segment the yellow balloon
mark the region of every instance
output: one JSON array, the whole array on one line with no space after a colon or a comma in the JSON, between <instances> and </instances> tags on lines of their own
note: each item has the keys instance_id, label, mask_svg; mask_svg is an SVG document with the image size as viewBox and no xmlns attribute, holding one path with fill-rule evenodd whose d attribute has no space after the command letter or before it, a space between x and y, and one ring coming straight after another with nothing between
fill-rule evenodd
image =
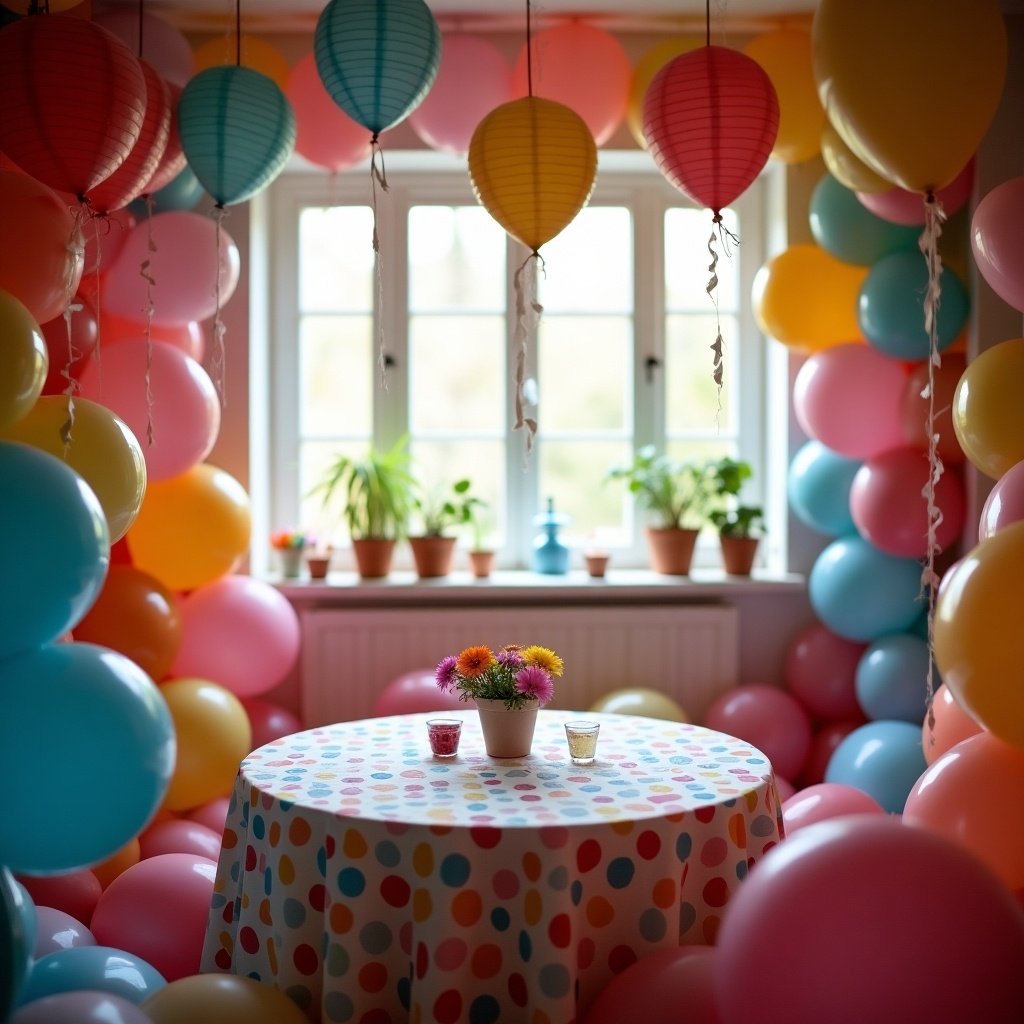
<instances>
[{"instance_id":1,"label":"yellow balloon","mask_svg":"<svg viewBox=\"0 0 1024 1024\"><path fill-rule=\"evenodd\" d=\"M264 1024L308 1024L308 1018L294 1001L269 982L262 983L246 977L224 974L209 973L176 979L156 989L140 1006L152 1024Z\"/></svg>"},{"instance_id":2,"label":"yellow balloon","mask_svg":"<svg viewBox=\"0 0 1024 1024\"><path fill-rule=\"evenodd\" d=\"M635 687L615 690L604 695L591 705L590 711L634 715L680 722L688 722L685 711L676 701L660 691L651 688Z\"/></svg>"},{"instance_id":3,"label":"yellow balloon","mask_svg":"<svg viewBox=\"0 0 1024 1024\"><path fill-rule=\"evenodd\" d=\"M832 175L849 190L869 193L890 191L894 185L868 166L853 153L833 126L826 120L822 130L821 151L824 162Z\"/></svg>"},{"instance_id":4,"label":"yellow balloon","mask_svg":"<svg viewBox=\"0 0 1024 1024\"><path fill-rule=\"evenodd\" d=\"M646 149L647 142L643 132L643 104L646 91L657 72L667 63L675 57L704 45L706 39L696 36L680 36L664 40L642 54L634 67L627 102L626 120L630 131L639 146Z\"/></svg>"},{"instance_id":5,"label":"yellow balloon","mask_svg":"<svg viewBox=\"0 0 1024 1024\"><path fill-rule=\"evenodd\" d=\"M813 19L813 60L819 95L828 117L853 152L872 168L906 190L922 193L938 190L953 181L974 154L991 123L1002 94L1007 62L1007 35L998 0L856 0L820 0Z\"/></svg>"},{"instance_id":6,"label":"yellow balloon","mask_svg":"<svg viewBox=\"0 0 1024 1024\"><path fill-rule=\"evenodd\" d=\"M840 343L854 341L860 337L857 310L859 291L870 269L842 262L815 244L796 244L767 261L757 272L752 289L752 300L755 317L764 332L786 345L802 351L816 351Z\"/></svg>"},{"instance_id":7,"label":"yellow balloon","mask_svg":"<svg viewBox=\"0 0 1024 1024\"><path fill-rule=\"evenodd\" d=\"M597 154L594 139L582 118L564 104L529 95L500 105L483 118L472 135L468 152L469 175L478 200L509 234L534 252L569 225L590 198L597 174Z\"/></svg>"},{"instance_id":8,"label":"yellow balloon","mask_svg":"<svg viewBox=\"0 0 1024 1024\"><path fill-rule=\"evenodd\" d=\"M0 439L27 444L56 456L77 472L90 486L98 498L107 522L112 543L124 536L138 515L146 492L147 476L143 449L128 425L104 405L82 398L74 399L70 419L68 399L63 395L45 395L40 397L27 415L7 430L0 432Z\"/></svg>"},{"instance_id":9,"label":"yellow balloon","mask_svg":"<svg viewBox=\"0 0 1024 1024\"><path fill-rule=\"evenodd\" d=\"M194 73L213 67L239 64L270 77L284 92L291 69L285 57L274 46L262 39L242 33L239 62L238 57L239 51L234 33L212 39L198 47L194 53Z\"/></svg>"},{"instance_id":10,"label":"yellow balloon","mask_svg":"<svg viewBox=\"0 0 1024 1024\"><path fill-rule=\"evenodd\" d=\"M1024 458L1024 337L1002 342L982 352L968 364L957 385L954 395L952 415L954 432L967 458L974 466L993 479L998 479Z\"/></svg>"},{"instance_id":11,"label":"yellow balloon","mask_svg":"<svg viewBox=\"0 0 1024 1024\"><path fill-rule=\"evenodd\" d=\"M789 28L765 33L755 38L744 48L744 52L764 69L776 90L780 113L778 135L770 156L786 164L798 163L819 155L825 114L817 94L812 62L810 33L801 29Z\"/></svg>"},{"instance_id":12,"label":"yellow balloon","mask_svg":"<svg viewBox=\"0 0 1024 1024\"><path fill-rule=\"evenodd\" d=\"M233 476L209 464L201 463L179 476L150 483L137 518L125 537L134 567L153 576L171 590L186 591L198 588L234 570L245 557L251 538L251 508L248 493Z\"/></svg>"},{"instance_id":13,"label":"yellow balloon","mask_svg":"<svg viewBox=\"0 0 1024 1024\"><path fill-rule=\"evenodd\" d=\"M946 575L936 603L934 627L935 659L945 685L965 712L996 736L1016 746L1024 746L1024 688L1020 684L1021 651L1016 642L1024 616L1024 589L1021 585L1020 568L1024 563L1024 523L1014 523L983 540Z\"/></svg>"},{"instance_id":14,"label":"yellow balloon","mask_svg":"<svg viewBox=\"0 0 1024 1024\"><path fill-rule=\"evenodd\" d=\"M41 329L25 305L9 292L0 290L0 430L9 427L27 414L41 394L48 371L48 351Z\"/></svg>"},{"instance_id":15,"label":"yellow balloon","mask_svg":"<svg viewBox=\"0 0 1024 1024\"><path fill-rule=\"evenodd\" d=\"M174 724L177 751L174 771L162 806L171 811L189 810L230 793L240 762L252 750L252 737L249 717L240 699L225 687L207 680L182 678L160 684L160 690L169 708Z\"/></svg>"}]
</instances>

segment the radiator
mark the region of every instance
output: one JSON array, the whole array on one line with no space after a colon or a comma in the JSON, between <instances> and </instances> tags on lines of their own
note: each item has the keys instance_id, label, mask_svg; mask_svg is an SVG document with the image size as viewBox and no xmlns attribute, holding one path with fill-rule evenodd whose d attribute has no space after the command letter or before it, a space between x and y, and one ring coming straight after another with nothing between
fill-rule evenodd
<instances>
[{"instance_id":1,"label":"radiator","mask_svg":"<svg viewBox=\"0 0 1024 1024\"><path fill-rule=\"evenodd\" d=\"M307 727L374 716L376 699L389 682L405 673L421 669L430 671L444 656L475 644L535 643L555 650L565 661L565 674L558 682L552 708L582 711L607 692L625 687L647 687L661 691L678 702L691 722L699 722L715 696L738 683L738 611L726 604L599 607L567 605L537 608L466 607L371 609L312 608L302 612L303 648L300 671L303 720Z\"/></svg>"}]
</instances>

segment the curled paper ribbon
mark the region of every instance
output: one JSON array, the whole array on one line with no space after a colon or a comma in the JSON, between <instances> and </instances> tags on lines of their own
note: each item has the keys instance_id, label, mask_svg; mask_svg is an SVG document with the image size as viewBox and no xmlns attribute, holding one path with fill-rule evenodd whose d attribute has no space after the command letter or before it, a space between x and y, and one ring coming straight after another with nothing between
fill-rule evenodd
<instances>
[{"instance_id":1,"label":"curled paper ribbon","mask_svg":"<svg viewBox=\"0 0 1024 1024\"><path fill-rule=\"evenodd\" d=\"M515 338L516 346L515 387L515 418L514 429L519 430L525 426L527 433L527 454L531 452L537 429L537 419L524 415L524 405L527 400L525 393L527 346L529 337L534 331L544 309L537 299L537 267L544 268L544 262L538 251L534 250L524 260L516 270L513 281L514 287L516 315Z\"/></svg>"}]
</instances>

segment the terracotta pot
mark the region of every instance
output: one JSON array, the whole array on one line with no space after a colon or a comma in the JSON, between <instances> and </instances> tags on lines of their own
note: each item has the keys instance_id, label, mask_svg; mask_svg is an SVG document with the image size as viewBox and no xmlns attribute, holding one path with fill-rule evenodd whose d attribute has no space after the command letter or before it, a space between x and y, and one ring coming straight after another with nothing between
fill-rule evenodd
<instances>
[{"instance_id":1,"label":"terracotta pot","mask_svg":"<svg viewBox=\"0 0 1024 1024\"><path fill-rule=\"evenodd\" d=\"M368 579L382 578L389 575L391 567L396 543L394 539L374 538L353 539L352 544L358 574L361 578Z\"/></svg>"},{"instance_id":2,"label":"terracotta pot","mask_svg":"<svg viewBox=\"0 0 1024 1024\"><path fill-rule=\"evenodd\" d=\"M469 553L469 559L472 573L474 577L480 579L490 577L496 556L495 551L485 550L471 550Z\"/></svg>"},{"instance_id":3,"label":"terracotta pot","mask_svg":"<svg viewBox=\"0 0 1024 1024\"><path fill-rule=\"evenodd\" d=\"M409 538L415 566L419 578L434 578L447 576L451 571L456 538L440 536L423 536Z\"/></svg>"},{"instance_id":4,"label":"terracotta pot","mask_svg":"<svg viewBox=\"0 0 1024 1024\"><path fill-rule=\"evenodd\" d=\"M689 574L699 531L695 529L647 527L646 532L651 562L653 570L660 574L685 576Z\"/></svg>"},{"instance_id":5,"label":"terracotta pot","mask_svg":"<svg viewBox=\"0 0 1024 1024\"><path fill-rule=\"evenodd\" d=\"M721 535L720 542L724 569L727 575L750 575L757 552L759 543L759 539L755 537L732 537Z\"/></svg>"},{"instance_id":6,"label":"terracotta pot","mask_svg":"<svg viewBox=\"0 0 1024 1024\"><path fill-rule=\"evenodd\" d=\"M314 554L310 553L306 558L309 574L311 579L321 580L327 578L331 560L331 554Z\"/></svg>"},{"instance_id":7,"label":"terracotta pot","mask_svg":"<svg viewBox=\"0 0 1024 1024\"><path fill-rule=\"evenodd\" d=\"M478 699L474 701L478 711L486 752L490 756L500 758L518 758L527 756L530 752L540 703L534 700L519 709L508 710L502 700Z\"/></svg>"}]
</instances>

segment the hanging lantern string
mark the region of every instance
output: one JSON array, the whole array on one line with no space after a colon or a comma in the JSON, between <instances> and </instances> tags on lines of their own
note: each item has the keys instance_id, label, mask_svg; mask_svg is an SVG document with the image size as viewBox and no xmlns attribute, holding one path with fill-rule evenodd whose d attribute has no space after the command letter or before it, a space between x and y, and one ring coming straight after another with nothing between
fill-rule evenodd
<instances>
[{"instance_id":1,"label":"hanging lantern string","mask_svg":"<svg viewBox=\"0 0 1024 1024\"><path fill-rule=\"evenodd\" d=\"M223 222L227 214L226 207L217 203L214 216L216 228L215 239L217 258L215 290L215 313L213 329L214 339L214 349L211 361L212 376L221 401L222 409L226 406L225 359L225 339L226 328L221 317L221 238Z\"/></svg>"},{"instance_id":2,"label":"hanging lantern string","mask_svg":"<svg viewBox=\"0 0 1024 1024\"><path fill-rule=\"evenodd\" d=\"M720 313L716 290L719 282L717 271L719 257L715 246L716 234L722 246L725 257L731 257L730 245L739 245L739 238L727 229L723 222L721 211L714 211L712 231L707 246L711 259L708 269L710 277L705 289L714 304L716 316L716 338L711 347L713 354L713 371L712 376L718 390L718 411L721 412L721 394L724 378L724 344L721 332Z\"/></svg>"},{"instance_id":3,"label":"hanging lantern string","mask_svg":"<svg viewBox=\"0 0 1024 1024\"><path fill-rule=\"evenodd\" d=\"M150 271L153 255L157 250L152 228L152 220L154 212L154 200L148 193L145 197L147 213L147 256L140 268L140 275L145 279L145 340L146 346L145 383L145 392L147 416L147 446L152 447L154 439L153 418L153 398L151 377L153 352L152 329L154 306L152 299L152 288L157 282Z\"/></svg>"},{"instance_id":4,"label":"hanging lantern string","mask_svg":"<svg viewBox=\"0 0 1024 1024\"><path fill-rule=\"evenodd\" d=\"M143 8L144 0L139 0L138 9L138 50L137 55L138 59L142 59L143 51L144 14Z\"/></svg>"},{"instance_id":5,"label":"hanging lantern string","mask_svg":"<svg viewBox=\"0 0 1024 1024\"><path fill-rule=\"evenodd\" d=\"M241 15L240 11L241 5L241 0L236 0L235 23L236 45L236 66L242 66L241 51Z\"/></svg>"},{"instance_id":6,"label":"hanging lantern string","mask_svg":"<svg viewBox=\"0 0 1024 1024\"><path fill-rule=\"evenodd\" d=\"M940 201L930 189L925 198L925 225L917 244L925 259L928 273L928 282L923 304L925 325L929 338L928 381L920 396L928 401L926 426L928 441L929 475L922 492L927 502L927 554L921 582L922 589L928 601L927 625L929 656L926 686L927 723L930 729L934 729L933 694L934 690L934 626L935 598L939 581L935 568L935 558L938 551L937 530L944 517L935 500L935 489L945 469L938 453L939 436L935 429L935 369L941 366L941 356L939 352L937 320L941 297L942 261L938 245L946 215Z\"/></svg>"},{"instance_id":7,"label":"hanging lantern string","mask_svg":"<svg viewBox=\"0 0 1024 1024\"><path fill-rule=\"evenodd\" d=\"M514 286L516 317L515 337L516 347L515 388L515 418L514 429L519 430L525 426L527 431L526 454L531 452L537 430L537 418L524 415L527 347L528 339L535 330L543 309L537 298L537 268L544 272L544 259L535 249L523 261L514 273Z\"/></svg>"},{"instance_id":8,"label":"hanging lantern string","mask_svg":"<svg viewBox=\"0 0 1024 1024\"><path fill-rule=\"evenodd\" d=\"M372 232L372 245L374 256L377 300L378 366L380 376L381 386L384 391L388 391L387 374L388 359L385 353L383 315L383 285L382 262L378 227L377 186L386 194L389 190L384 163L383 151L380 145L378 133L374 132L371 139L371 156L370 167L373 223Z\"/></svg>"},{"instance_id":9,"label":"hanging lantern string","mask_svg":"<svg viewBox=\"0 0 1024 1024\"><path fill-rule=\"evenodd\" d=\"M526 49L527 74L528 96L533 96L532 43L531 20L531 5L530 0L526 1L526 40L527 44Z\"/></svg>"},{"instance_id":10,"label":"hanging lantern string","mask_svg":"<svg viewBox=\"0 0 1024 1024\"><path fill-rule=\"evenodd\" d=\"M83 221L89 208L81 202L76 209L73 224L66 246L68 252L71 257L67 262L67 273L64 285L65 308L63 313L68 333L69 357L72 353L70 320L72 313L81 309L82 305L72 303L75 287L74 271L80 260L84 260L84 236L82 232ZM70 365L63 371L67 384L64 393L67 399L66 418L60 429L60 435L64 446L65 458L71 442L75 415L74 396L79 386L70 374Z\"/></svg>"}]
</instances>

